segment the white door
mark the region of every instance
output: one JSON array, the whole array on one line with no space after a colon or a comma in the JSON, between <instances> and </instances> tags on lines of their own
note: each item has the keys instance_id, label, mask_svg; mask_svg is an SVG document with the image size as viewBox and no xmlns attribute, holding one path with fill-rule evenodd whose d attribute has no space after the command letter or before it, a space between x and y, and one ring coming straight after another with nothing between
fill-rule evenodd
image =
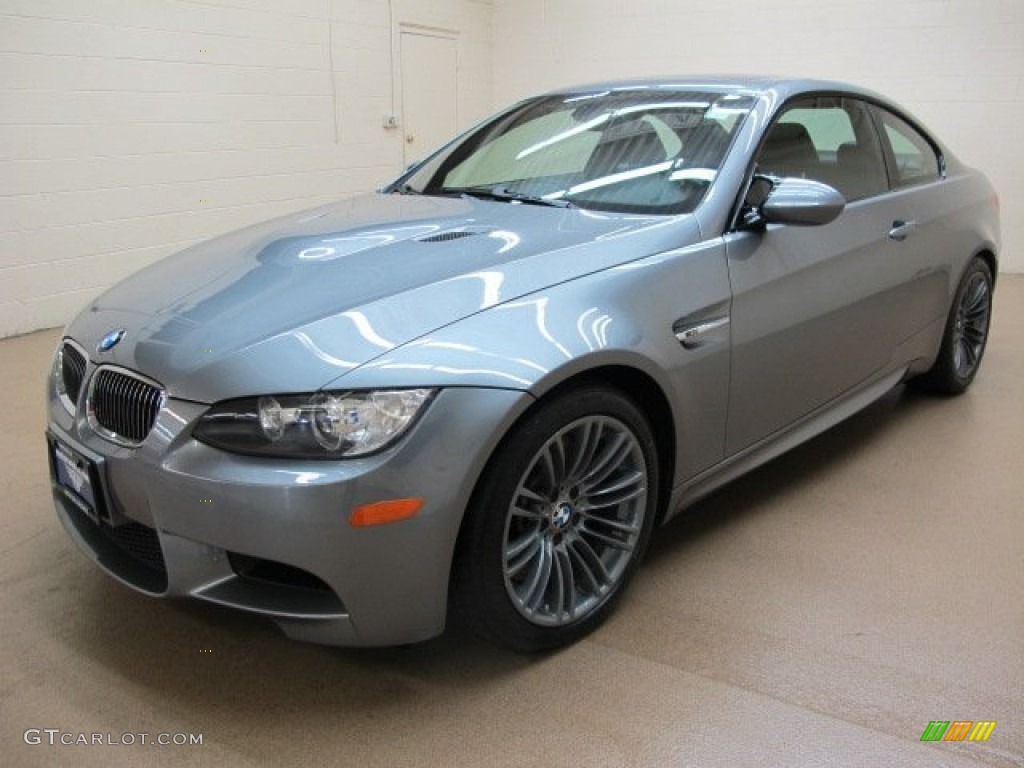
<instances>
[{"instance_id":1,"label":"white door","mask_svg":"<svg viewBox=\"0 0 1024 768\"><path fill-rule=\"evenodd\" d=\"M457 45L454 37L436 33L403 30L400 36L402 113L404 140L404 160L406 167L422 159L455 136L457 125Z\"/></svg>"}]
</instances>

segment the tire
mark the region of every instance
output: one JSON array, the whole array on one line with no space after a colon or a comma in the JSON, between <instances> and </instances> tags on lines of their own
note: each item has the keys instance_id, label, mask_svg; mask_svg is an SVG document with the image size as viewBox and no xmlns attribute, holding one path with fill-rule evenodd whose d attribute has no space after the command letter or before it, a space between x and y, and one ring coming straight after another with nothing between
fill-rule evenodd
<instances>
[{"instance_id":1,"label":"tire","mask_svg":"<svg viewBox=\"0 0 1024 768\"><path fill-rule=\"evenodd\" d=\"M981 363L987 341L991 318L993 276L990 267L983 259L976 257L968 266L960 281L949 312L939 353L931 369L913 381L915 385L939 394L958 395L964 392L974 380Z\"/></svg>"},{"instance_id":2,"label":"tire","mask_svg":"<svg viewBox=\"0 0 1024 768\"><path fill-rule=\"evenodd\" d=\"M488 464L471 502L457 548L453 584L453 604L457 620L492 642L526 654L570 645L596 628L611 612L645 552L656 515L659 477L655 441L646 417L630 399L617 390L589 385L541 402L511 430Z\"/></svg>"}]
</instances>

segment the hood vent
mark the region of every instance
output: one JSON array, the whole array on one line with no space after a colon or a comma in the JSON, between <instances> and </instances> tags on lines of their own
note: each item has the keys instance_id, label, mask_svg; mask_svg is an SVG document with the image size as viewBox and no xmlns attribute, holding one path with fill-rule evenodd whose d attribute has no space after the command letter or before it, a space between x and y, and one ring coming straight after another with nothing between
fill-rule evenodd
<instances>
[{"instance_id":1,"label":"hood vent","mask_svg":"<svg viewBox=\"0 0 1024 768\"><path fill-rule=\"evenodd\" d=\"M435 243L448 242L479 234L479 232L462 230L443 232L419 239L419 242L428 243Z\"/></svg>"}]
</instances>

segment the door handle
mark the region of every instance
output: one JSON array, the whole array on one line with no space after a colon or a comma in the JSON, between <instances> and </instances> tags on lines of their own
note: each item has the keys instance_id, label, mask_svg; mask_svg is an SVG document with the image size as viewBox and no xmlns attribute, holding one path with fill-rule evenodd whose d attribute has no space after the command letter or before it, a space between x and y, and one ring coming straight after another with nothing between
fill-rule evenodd
<instances>
[{"instance_id":1,"label":"door handle","mask_svg":"<svg viewBox=\"0 0 1024 768\"><path fill-rule=\"evenodd\" d=\"M892 227L888 234L889 238L898 242L904 241L916 228L916 222L912 220L907 221L901 220L897 220L893 222Z\"/></svg>"}]
</instances>

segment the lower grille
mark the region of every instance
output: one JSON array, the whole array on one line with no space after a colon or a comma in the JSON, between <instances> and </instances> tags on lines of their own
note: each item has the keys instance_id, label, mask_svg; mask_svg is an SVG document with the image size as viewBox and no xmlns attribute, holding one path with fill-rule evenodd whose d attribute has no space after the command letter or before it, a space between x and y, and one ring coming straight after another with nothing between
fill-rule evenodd
<instances>
[{"instance_id":1,"label":"lower grille","mask_svg":"<svg viewBox=\"0 0 1024 768\"><path fill-rule=\"evenodd\" d=\"M88 398L90 423L102 436L122 444L137 445L144 441L154 424L164 399L164 392L159 386L123 369L106 366L100 368L92 378Z\"/></svg>"},{"instance_id":2,"label":"lower grille","mask_svg":"<svg viewBox=\"0 0 1024 768\"><path fill-rule=\"evenodd\" d=\"M65 501L63 494L56 494L55 498L68 523L72 525L84 542L87 550L92 552L101 566L119 578L139 589L152 594L161 594L166 591L168 583L167 571L157 532L153 529L133 521L121 526L111 526L106 523L97 524L75 505Z\"/></svg>"},{"instance_id":3,"label":"lower grille","mask_svg":"<svg viewBox=\"0 0 1024 768\"><path fill-rule=\"evenodd\" d=\"M101 527L102 533L120 549L144 565L162 573L166 573L166 566L158 536L155 530L139 523L132 522L122 525L113 527L105 525Z\"/></svg>"}]
</instances>

